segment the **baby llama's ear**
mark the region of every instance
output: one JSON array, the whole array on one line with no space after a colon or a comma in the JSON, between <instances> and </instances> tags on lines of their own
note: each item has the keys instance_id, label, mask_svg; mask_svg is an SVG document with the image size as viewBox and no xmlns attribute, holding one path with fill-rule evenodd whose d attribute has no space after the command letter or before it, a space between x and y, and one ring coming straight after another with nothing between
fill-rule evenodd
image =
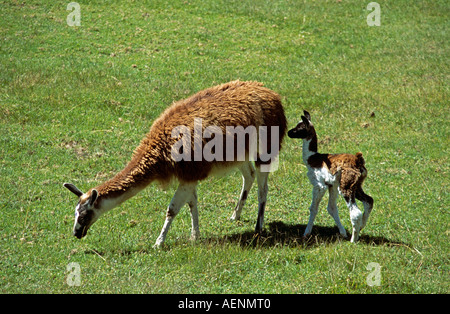
<instances>
[{"instance_id":1,"label":"baby llama's ear","mask_svg":"<svg viewBox=\"0 0 450 314\"><path fill-rule=\"evenodd\" d=\"M311 123L310 122L305 116L301 116L302 121L308 129L308 127L309 127Z\"/></svg>"},{"instance_id":2,"label":"baby llama's ear","mask_svg":"<svg viewBox=\"0 0 450 314\"><path fill-rule=\"evenodd\" d=\"M64 183L63 186L73 193L79 197L84 194L84 193L79 190L74 184L68 183Z\"/></svg>"},{"instance_id":3,"label":"baby llama's ear","mask_svg":"<svg viewBox=\"0 0 450 314\"><path fill-rule=\"evenodd\" d=\"M311 121L311 117L309 112L305 110L304 111L304 116L310 121Z\"/></svg>"}]
</instances>

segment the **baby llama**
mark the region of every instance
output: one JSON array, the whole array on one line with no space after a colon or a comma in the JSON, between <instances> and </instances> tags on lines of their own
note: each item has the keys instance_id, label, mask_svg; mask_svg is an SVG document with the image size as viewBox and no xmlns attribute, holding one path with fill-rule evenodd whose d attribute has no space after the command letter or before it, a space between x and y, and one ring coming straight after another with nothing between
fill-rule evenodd
<instances>
[{"instance_id":1,"label":"baby llama","mask_svg":"<svg viewBox=\"0 0 450 314\"><path fill-rule=\"evenodd\" d=\"M355 242L358 240L360 231L366 224L373 206L373 198L363 192L362 185L367 175L367 171L365 167L365 162L360 152L355 155L349 154L324 154L318 153L317 144L317 137L315 129L312 123L310 114L304 110L304 116L301 116L302 121L294 128L288 131L289 138L299 138L303 140L302 151L303 161L308 169L307 175L313 187L312 200L310 208L310 217L304 234L304 238L310 235L316 214L317 214L320 202L327 189L329 192L328 213L333 217L341 235L347 237L346 231L340 222L337 205L338 192L343 196L350 212L350 217L353 229L352 232L351 242ZM355 198L361 201L364 207L364 214L359 210Z\"/></svg>"}]
</instances>

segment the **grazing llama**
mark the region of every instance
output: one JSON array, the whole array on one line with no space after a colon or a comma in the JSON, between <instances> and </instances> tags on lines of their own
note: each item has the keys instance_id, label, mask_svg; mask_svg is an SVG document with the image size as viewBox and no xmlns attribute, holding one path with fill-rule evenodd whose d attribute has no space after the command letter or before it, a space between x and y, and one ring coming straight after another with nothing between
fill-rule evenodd
<instances>
[{"instance_id":1,"label":"grazing llama","mask_svg":"<svg viewBox=\"0 0 450 314\"><path fill-rule=\"evenodd\" d=\"M353 228L351 242L355 242L358 240L360 231L366 224L373 206L373 198L363 192L362 186L363 182L367 175L367 171L365 167L365 162L360 152L355 155L349 154L322 154L317 152L317 136L309 113L304 110L304 116L301 116L302 122L288 132L289 138L299 138L303 139L303 160L308 170L307 175L313 187L312 203L310 207L310 217L303 237L310 235L320 202L327 189L329 192L328 212L334 219L341 235L347 237L346 231L340 222L337 205L338 192L343 196L350 211L350 216ZM361 213L356 203L355 198L361 201L364 206L364 214Z\"/></svg>"},{"instance_id":2,"label":"grazing llama","mask_svg":"<svg viewBox=\"0 0 450 314\"><path fill-rule=\"evenodd\" d=\"M72 184L65 182L64 186L79 197L75 212L74 236L81 239L96 220L102 215L135 195L155 180L165 186L173 179L178 181L179 185L167 209L165 224L155 244L156 248L163 244L170 226L182 206L187 203L190 209L192 225L191 237L194 241L199 235L196 187L199 181L203 180L214 174L237 168L242 172L243 185L240 197L231 219L238 220L256 175L258 186L258 216L255 231L261 232L263 224L268 188L267 182L269 171L264 171L264 166L273 165L273 159L261 158L262 153L268 154L270 150L278 155L282 140L286 131L286 119L279 95L256 82L233 81L204 90L184 100L176 102L166 109L159 118L155 120L149 132L137 147L131 160L124 168L111 179L84 193ZM256 149L249 139L252 127L261 136L261 129L265 130L266 138L266 151L261 153L261 145ZM206 149L207 145L214 153L214 157L198 155L198 150ZM199 120L203 139L197 134ZM229 146L230 138L234 140L245 137L243 141L232 141ZM193 160L186 158L179 158L181 154L185 157L194 156ZM229 136L218 138L218 132Z\"/></svg>"}]
</instances>

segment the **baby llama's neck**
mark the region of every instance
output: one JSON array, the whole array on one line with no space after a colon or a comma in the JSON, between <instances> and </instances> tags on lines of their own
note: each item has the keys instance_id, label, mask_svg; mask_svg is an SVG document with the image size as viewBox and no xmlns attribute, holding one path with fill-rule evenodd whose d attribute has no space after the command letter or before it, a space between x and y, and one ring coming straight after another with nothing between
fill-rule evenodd
<instances>
[{"instance_id":1,"label":"baby llama's neck","mask_svg":"<svg viewBox=\"0 0 450 314\"><path fill-rule=\"evenodd\" d=\"M303 140L302 153L303 161L307 166L308 164L308 160L310 157L318 152L317 147L317 137L315 131L311 136L304 139Z\"/></svg>"}]
</instances>

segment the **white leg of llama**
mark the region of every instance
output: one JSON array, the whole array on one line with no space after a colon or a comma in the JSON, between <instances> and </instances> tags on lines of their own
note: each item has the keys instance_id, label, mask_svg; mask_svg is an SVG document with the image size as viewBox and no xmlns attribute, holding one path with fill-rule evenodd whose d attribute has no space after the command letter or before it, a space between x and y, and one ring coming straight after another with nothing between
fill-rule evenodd
<instances>
[{"instance_id":1,"label":"white leg of llama","mask_svg":"<svg viewBox=\"0 0 450 314\"><path fill-rule=\"evenodd\" d=\"M316 216L318 211L319 205L327 189L316 186L313 187L312 198L312 202L310 208L310 213L309 220L307 226L303 235L303 237L308 237L311 233L314 222Z\"/></svg>"},{"instance_id":2,"label":"white leg of llama","mask_svg":"<svg viewBox=\"0 0 450 314\"><path fill-rule=\"evenodd\" d=\"M241 192L240 197L233 213L230 219L233 220L239 220L243 206L244 206L249 193L254 181L255 177L255 170L253 166L250 162L244 162L239 168L242 174L243 180L243 184Z\"/></svg>"},{"instance_id":3,"label":"white leg of llama","mask_svg":"<svg viewBox=\"0 0 450 314\"><path fill-rule=\"evenodd\" d=\"M268 178L269 172L262 172L259 166L257 166L256 169L256 175L258 187L258 212L257 223L255 228L255 232L257 233L261 233L264 221L264 213L267 200L268 186Z\"/></svg>"},{"instance_id":4,"label":"white leg of llama","mask_svg":"<svg viewBox=\"0 0 450 314\"><path fill-rule=\"evenodd\" d=\"M168 207L166 215L166 219L164 225L160 234L156 241L154 247L160 247L164 243L165 239L173 220L176 216L183 205L190 201L192 202L191 212L192 222L192 233L198 234L198 213L196 203L197 202L192 200L196 198L196 187L197 183L186 183L182 182L179 186L172 199Z\"/></svg>"},{"instance_id":5,"label":"white leg of llama","mask_svg":"<svg viewBox=\"0 0 450 314\"><path fill-rule=\"evenodd\" d=\"M337 204L337 200L339 195L338 191L336 187L330 187L329 190L329 198L327 210L328 212L334 220L339 230L339 232L342 236L346 238L347 234L345 229L341 223L340 221Z\"/></svg>"}]
</instances>

